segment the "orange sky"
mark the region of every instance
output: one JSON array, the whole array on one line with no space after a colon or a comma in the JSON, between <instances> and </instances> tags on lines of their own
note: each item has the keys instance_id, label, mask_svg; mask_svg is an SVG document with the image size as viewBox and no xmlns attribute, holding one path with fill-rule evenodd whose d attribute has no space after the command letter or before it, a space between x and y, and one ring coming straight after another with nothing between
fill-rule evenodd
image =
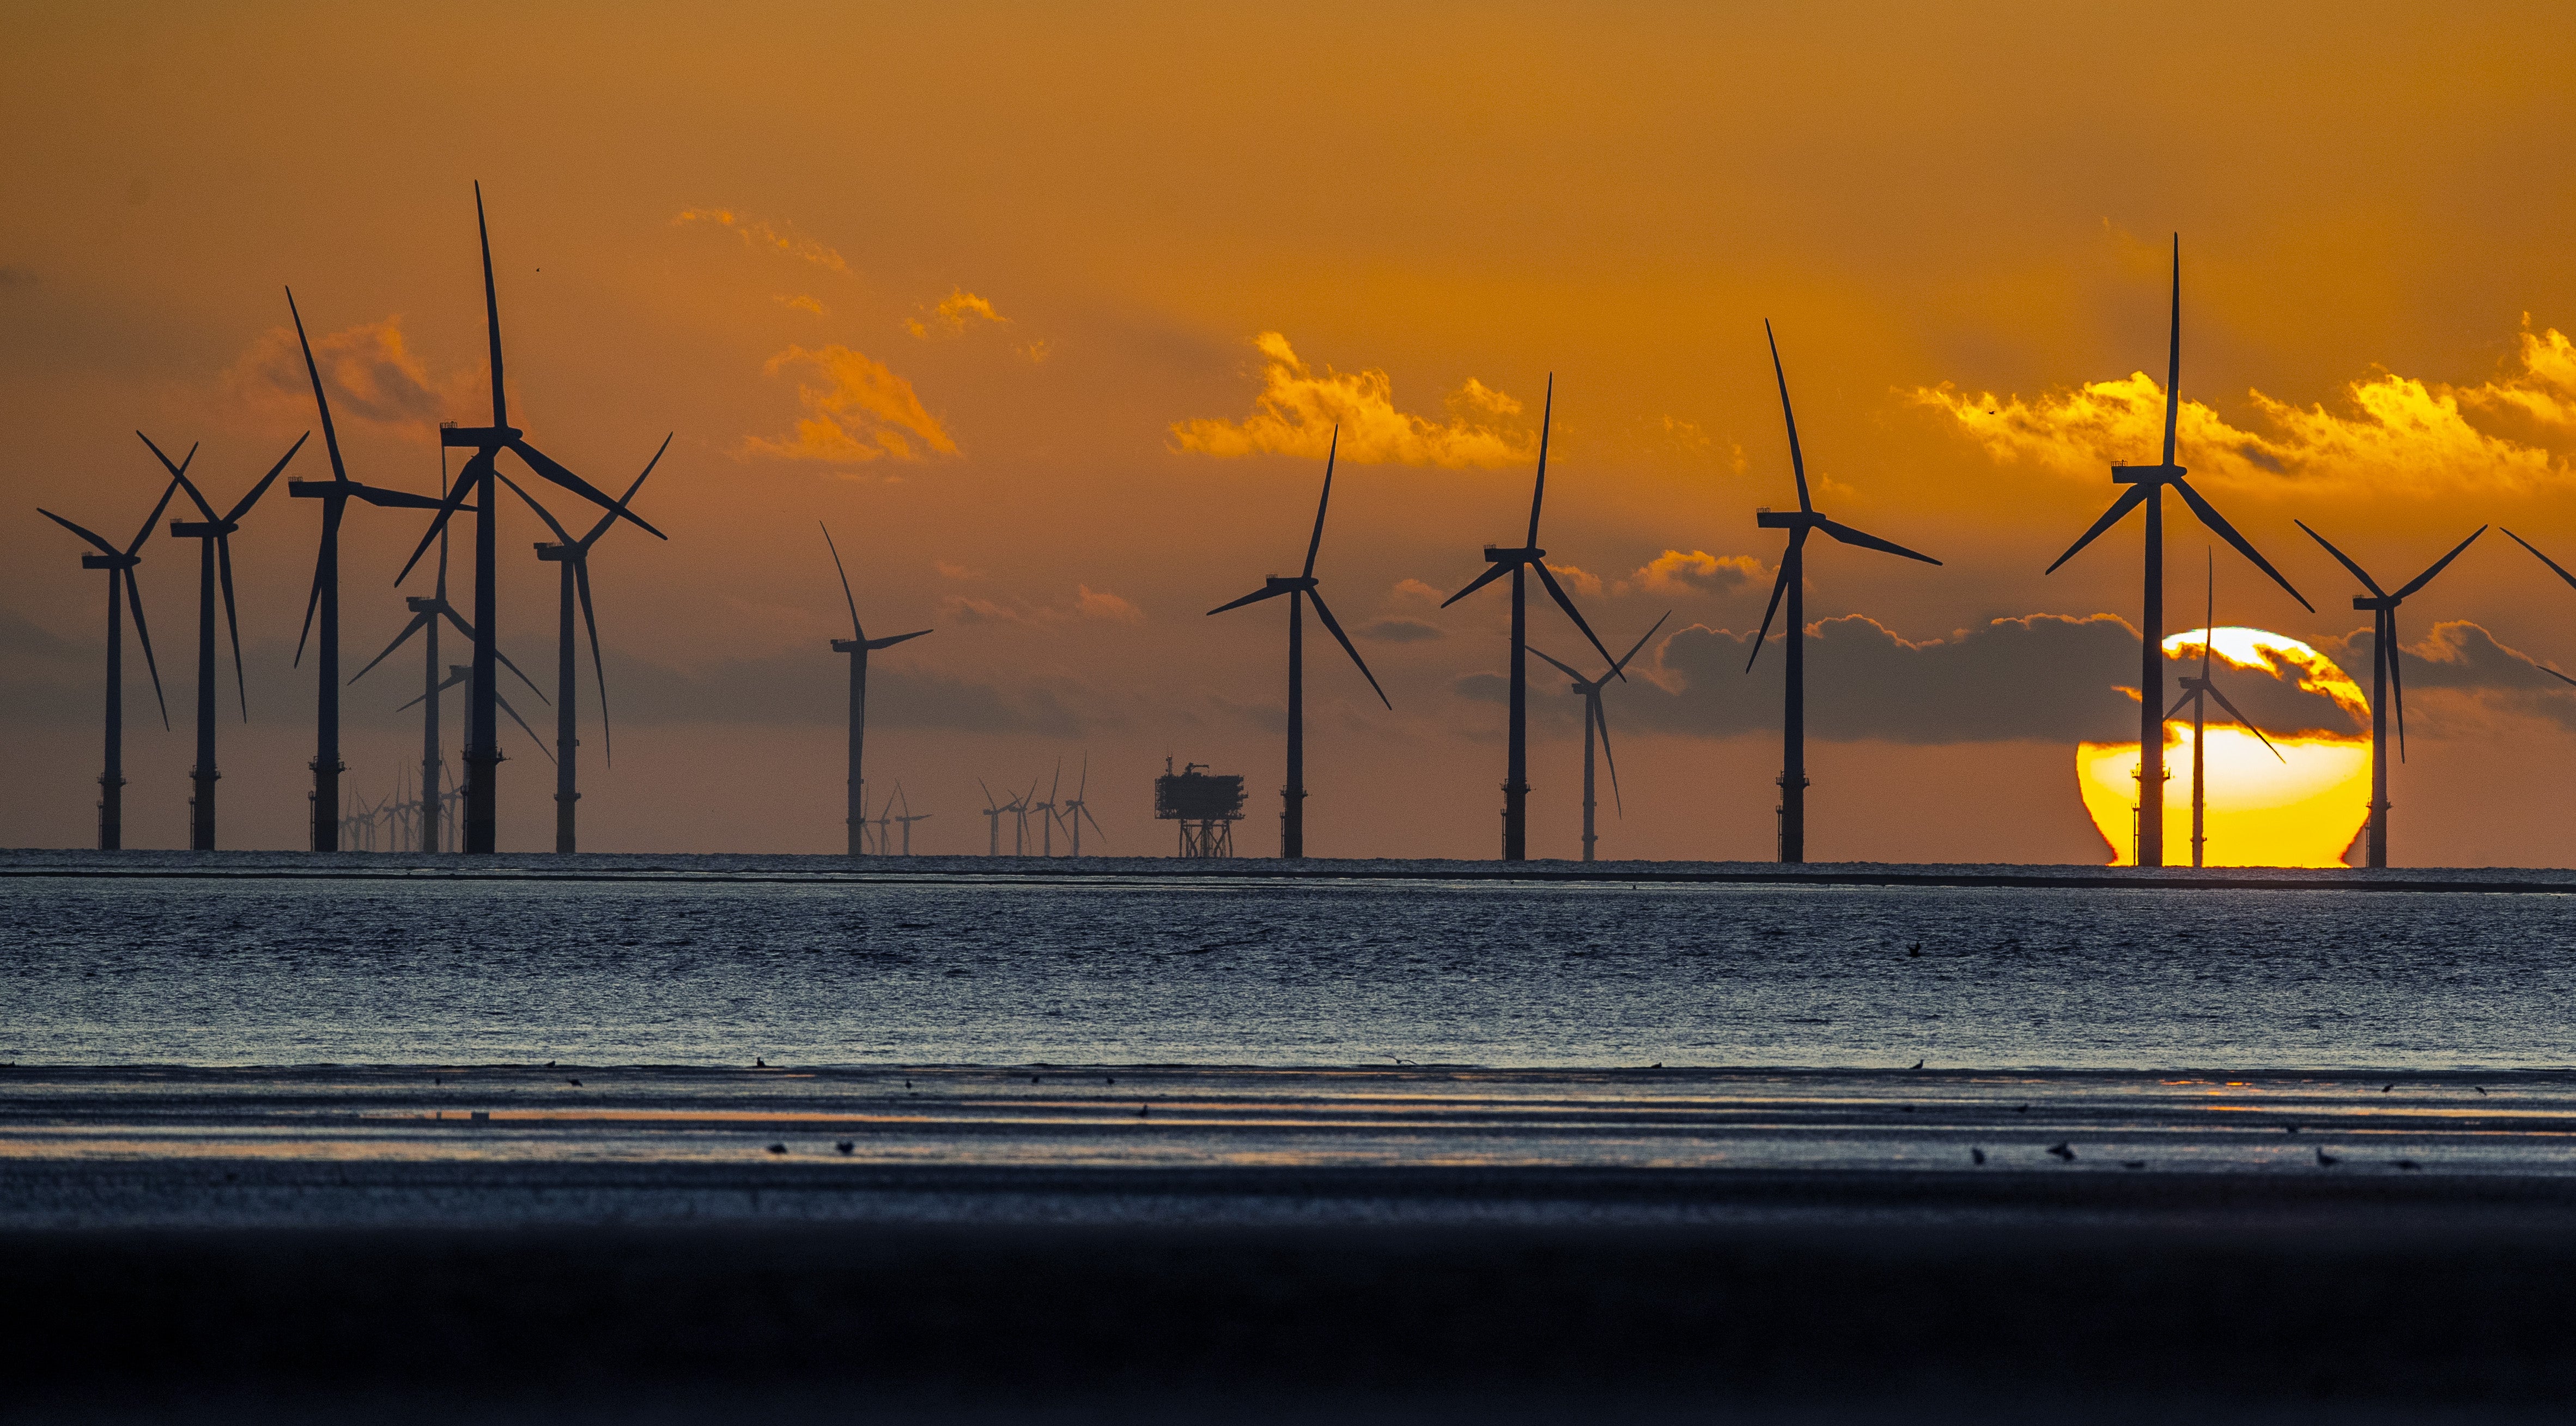
<instances>
[{"instance_id":1,"label":"orange sky","mask_svg":"<svg viewBox=\"0 0 2576 1426\"><path fill-rule=\"evenodd\" d=\"M1997 617L2138 615L2135 520L2050 577L2041 571L2114 495L2103 462L2153 460L2168 234L2185 243L2184 464L2321 611L2312 616L2224 555L2219 619L2305 639L2364 676L2349 578L2290 523L2303 517L2392 582L2490 520L2576 557L2576 265L2574 16L2561 7L2342 5L2077 14L2042 6L1313 7L1248 15L1193 7L770 7L705 19L648 6L441 8L435 16L149 6L0 16L17 77L0 99L0 460L16 512L0 519L0 714L9 742L0 842L78 846L93 835L100 580L34 505L128 534L159 491L134 427L202 454L217 499L241 491L313 418L279 361L288 282L325 345L354 477L424 490L436 479L435 420L484 416L470 182L489 196L516 422L596 484L621 483L678 433L640 504L671 543L614 533L595 558L619 760L586 767L585 844L599 849L826 850L839 845L837 595L815 520L840 536L874 632L939 629L882 660L871 779L911 792L924 850L981 849L978 779L1021 782L1086 753L1113 850L1163 850L1146 783L1167 753L1249 775L1248 851L1274 846L1281 638L1272 609L1200 616L1299 560L1329 422L1346 424L1323 586L1397 704L1389 715L1328 645L1310 641L1309 848L1324 854L1492 854L1500 777L1501 598L1434 610L1524 518L1537 402L1551 371L1558 391L1546 543L1609 643L1676 613L1610 707L1627 804L1604 855L1765 856L1777 753L1762 675L1719 689L1716 656L1758 623L1777 551L1750 508L1794 499L1760 323L1775 321L1824 509L1946 561L1939 570L1828 545L1810 562L1809 619L1864 615L1901 641L1830 709L1832 639L1816 646L1811 857L2106 860L2072 772L2077 723L2130 716L2106 677L2060 719L1985 714L1967 679L1926 719L1913 684ZM2513 654L2576 667L2576 593L2493 533L2405 609L2403 635L2436 654L2411 703L2392 859L2411 864L2575 861L2576 707ZM222 730L226 845L296 845L311 748L309 675L288 670L318 517L276 492L236 537L252 721ZM194 553L165 538L145 548L144 587L175 726L129 722L128 844L184 842ZM406 618L390 579L419 522L361 509L350 518L346 652L354 669ZM408 655L348 698L350 783L383 794L416 751ZM1532 851L1574 853L1575 701L1537 677ZM517 511L503 531L504 647L533 672L552 655L552 572L527 554L541 527ZM503 846L549 845L551 778L533 748L506 742ZM2174 501L2170 630L2189 627L2203 536ZM2067 666L1994 639L1994 709ZM1544 614L1538 643L1571 658L1577 637Z\"/></svg>"}]
</instances>

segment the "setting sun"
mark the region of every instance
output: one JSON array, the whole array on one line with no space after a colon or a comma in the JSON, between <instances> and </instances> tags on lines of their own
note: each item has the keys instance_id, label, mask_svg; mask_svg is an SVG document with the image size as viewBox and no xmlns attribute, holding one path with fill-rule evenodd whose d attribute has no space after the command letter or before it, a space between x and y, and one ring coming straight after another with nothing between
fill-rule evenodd
<instances>
[{"instance_id":1,"label":"setting sun","mask_svg":"<svg viewBox=\"0 0 2576 1426\"><path fill-rule=\"evenodd\" d=\"M2323 867L2339 865L2369 815L2370 746L2367 737L2264 729L2280 756L2214 709L2205 736L2205 865ZM2305 643L2262 630L2222 627L2208 635L2216 665L2237 671L2240 685L2272 678L2324 696L2358 715L2366 708L2360 690L2338 666ZM2132 865L2139 744L2085 742L2076 749L2076 767L2082 799L2094 824L2114 852L2113 865ZM2176 861L2187 861L2191 828L2190 772L2194 750L2189 722L2168 722L2166 762L2170 777L2165 802L2166 839ZM2204 634L2195 629L2170 636L2164 646L2170 657L2200 654Z\"/></svg>"}]
</instances>

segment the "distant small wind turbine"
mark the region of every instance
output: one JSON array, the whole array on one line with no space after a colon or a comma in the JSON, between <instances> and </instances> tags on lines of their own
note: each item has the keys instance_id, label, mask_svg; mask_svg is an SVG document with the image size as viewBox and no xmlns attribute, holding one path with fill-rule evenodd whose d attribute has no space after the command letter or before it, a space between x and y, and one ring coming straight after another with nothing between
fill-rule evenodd
<instances>
[{"instance_id":1,"label":"distant small wind turbine","mask_svg":"<svg viewBox=\"0 0 2576 1426\"><path fill-rule=\"evenodd\" d=\"M1064 817L1072 836L1071 855L1079 858L1082 854L1082 825L1085 820L1107 840L1107 835L1090 812L1087 803L1087 753L1085 754L1079 779L1076 796L1063 802Z\"/></svg>"},{"instance_id":2,"label":"distant small wind turbine","mask_svg":"<svg viewBox=\"0 0 2576 1426\"><path fill-rule=\"evenodd\" d=\"M469 685L468 698L472 696L470 685L474 668L471 664L450 665L449 675L436 689L400 706L396 711L404 711L439 692L461 685ZM509 716L551 761L553 755L545 749L543 742L529 725L505 699L495 694L497 708Z\"/></svg>"},{"instance_id":3,"label":"distant small wind turbine","mask_svg":"<svg viewBox=\"0 0 2576 1426\"><path fill-rule=\"evenodd\" d=\"M930 819L936 814L910 814L908 797L898 780L895 794L904 810L891 820L901 826L901 855L907 856L911 855L909 842L911 825L916 822Z\"/></svg>"},{"instance_id":4,"label":"distant small wind turbine","mask_svg":"<svg viewBox=\"0 0 2576 1426\"><path fill-rule=\"evenodd\" d=\"M1599 678L1587 680L1576 669L1534 647L1530 651L1566 674L1573 681L1569 691L1583 698L1585 727L1582 814L1582 860L1587 863L1595 860L1596 785L1594 759L1595 731L1597 727L1601 760L1607 764L1620 814L1624 813L1602 700L1602 691L1670 617L1669 610L1637 642L1626 655L1612 664Z\"/></svg>"},{"instance_id":5,"label":"distant small wind turbine","mask_svg":"<svg viewBox=\"0 0 2576 1426\"><path fill-rule=\"evenodd\" d=\"M149 639L134 568L140 563L139 552L180 487L175 479L165 485L163 496L122 551L99 535L39 506L39 513L88 542L98 553L81 555L81 568L108 570L104 764L99 781L99 850L121 850L122 728L123 663L122 612L129 606L167 731L168 716ZM194 447L181 467L193 460Z\"/></svg>"},{"instance_id":6,"label":"distant small wind turbine","mask_svg":"<svg viewBox=\"0 0 2576 1426\"><path fill-rule=\"evenodd\" d=\"M2201 672L2197 677L2184 677L2179 682L2185 691L2165 714L2166 721L2176 717L2187 702L2193 709L2192 824L2192 867L2204 866L2205 838L2205 701L2214 698L2231 717L2253 734L2285 764L2286 759L2255 724L2242 715L2210 679L2214 632L2214 554L2205 551L2207 592Z\"/></svg>"},{"instance_id":7,"label":"distant small wind turbine","mask_svg":"<svg viewBox=\"0 0 2576 1426\"><path fill-rule=\"evenodd\" d=\"M2400 760L2404 760L2403 694L2395 610L2470 546L2488 527L2484 525L2392 595L2384 590L2356 563L2302 521L2297 523L2370 591L2370 595L2353 597L2353 608L2373 612L2372 789L2366 866L2383 869L2387 864L2388 815L2387 710L2394 713Z\"/></svg>"},{"instance_id":8,"label":"distant small wind turbine","mask_svg":"<svg viewBox=\"0 0 2576 1426\"><path fill-rule=\"evenodd\" d=\"M848 759L846 801L847 854L854 857L864 855L867 819L863 772L863 754L869 654L933 632L928 629L872 640L864 634L844 567L827 528L822 526L853 622L853 636L850 640L833 639L830 647L851 657L848 711Z\"/></svg>"}]
</instances>

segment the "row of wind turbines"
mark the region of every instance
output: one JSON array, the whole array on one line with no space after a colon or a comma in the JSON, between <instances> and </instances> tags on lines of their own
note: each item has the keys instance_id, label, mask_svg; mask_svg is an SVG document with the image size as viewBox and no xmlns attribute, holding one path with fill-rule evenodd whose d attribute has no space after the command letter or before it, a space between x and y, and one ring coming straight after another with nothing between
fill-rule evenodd
<instances>
[{"instance_id":1,"label":"row of wind turbines","mask_svg":"<svg viewBox=\"0 0 2576 1426\"><path fill-rule=\"evenodd\" d=\"M2052 573L2135 510L2144 514L2139 790L2135 858L2139 866L2164 866L2165 725L2190 707L2193 726L2191 865L2203 866L2206 839L2205 731L2210 700L2280 756L2279 750L2226 697L2213 680L2214 552L2208 572L2200 673L2182 678L2180 698L2164 704L2164 491L2171 487L2197 519L2311 613L2315 607L2191 485L2176 458L2181 327L2179 236L2174 241L2162 459L2154 465L2114 465L2110 478L2127 489L2045 572ZM1547 565L1539 542L1553 393L1550 377L1526 537L1520 547L1484 547L1485 571L1443 603L1444 608L1509 575L1511 585L1506 748L1501 859L1525 860L1527 824L1527 657L1534 653L1570 678L1569 692L1585 702L1581 859L1596 855L1595 742L1618 790L1602 696L1669 616L1669 610L1624 655L1612 656ZM1785 552L1745 670L1753 669L1786 602L1782 652L1785 668L1777 848L1781 863L1805 861L1806 808L1804 579L1807 542L1817 532L1836 542L1933 565L1938 559L1834 520L1815 508L1777 338L1764 323L1783 413L1798 504L1795 510L1756 509L1756 526L1786 532ZM2304 521L2297 524L2367 589L2352 606L2373 613L2372 788L2366 839L2367 866L2387 866L2389 729L2395 727L2400 761L2404 756L2403 696L2395 613L2485 532L2484 525L2393 593ZM1262 588L1209 611L1213 615L1284 595L1289 600L1286 747L1281 856L1304 856L1303 601L1313 600L1317 615L1382 700L1387 696L1323 601L1316 570L1338 445L1336 429L1302 572L1294 577L1269 576ZM1528 643L1528 580L1533 577L1605 664L1593 677ZM2574 588L2574 574L2508 530L2508 534Z\"/></svg>"}]
</instances>

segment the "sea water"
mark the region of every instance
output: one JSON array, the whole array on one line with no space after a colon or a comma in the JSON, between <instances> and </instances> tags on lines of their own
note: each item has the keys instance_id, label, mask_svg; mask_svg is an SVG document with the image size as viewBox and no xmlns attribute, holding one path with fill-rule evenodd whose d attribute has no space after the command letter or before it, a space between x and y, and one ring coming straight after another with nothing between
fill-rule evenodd
<instances>
[{"instance_id":1,"label":"sea water","mask_svg":"<svg viewBox=\"0 0 2576 1426\"><path fill-rule=\"evenodd\" d=\"M1844 1068L2293 1069L2561 1068L2576 1062L2576 899L2565 895L2104 888L1579 885L1483 882L934 879L739 883L664 878L459 881L20 876L0 881L0 1060L31 1064L779 1064L1713 1066Z\"/></svg>"}]
</instances>

